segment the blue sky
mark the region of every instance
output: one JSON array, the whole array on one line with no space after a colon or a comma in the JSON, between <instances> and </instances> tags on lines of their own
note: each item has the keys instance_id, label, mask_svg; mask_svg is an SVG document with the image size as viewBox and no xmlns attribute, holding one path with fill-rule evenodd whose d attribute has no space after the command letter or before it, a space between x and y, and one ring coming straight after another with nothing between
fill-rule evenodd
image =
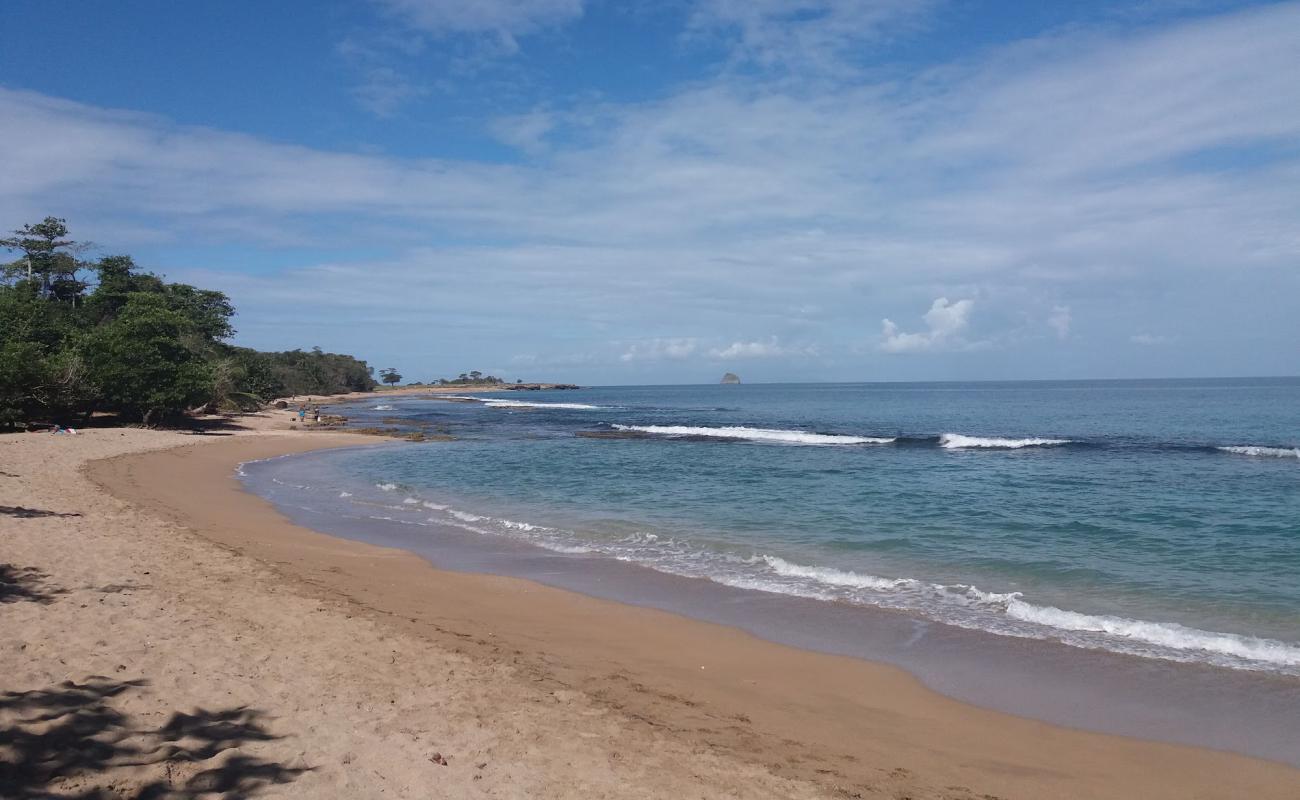
<instances>
[{"instance_id":1,"label":"blue sky","mask_svg":"<svg viewBox=\"0 0 1300 800\"><path fill-rule=\"evenodd\" d=\"M10 0L0 10L7 37L0 66L0 227L59 214L103 253L131 252L147 269L229 293L239 309L237 343L271 350L321 345L421 379L476 369L505 376L608 384L712 382L729 370L748 380L914 380L1300 374L1300 4L1164 0L1083 4L957 0L631 0L376 0L351 2L99 3Z\"/></svg>"}]
</instances>

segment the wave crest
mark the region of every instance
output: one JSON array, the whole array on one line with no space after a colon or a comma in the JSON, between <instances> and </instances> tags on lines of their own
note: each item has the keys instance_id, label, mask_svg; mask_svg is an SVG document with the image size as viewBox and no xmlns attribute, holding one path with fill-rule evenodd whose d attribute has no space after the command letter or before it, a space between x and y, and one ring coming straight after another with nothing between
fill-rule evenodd
<instances>
[{"instance_id":1,"label":"wave crest","mask_svg":"<svg viewBox=\"0 0 1300 800\"><path fill-rule=\"evenodd\" d=\"M1300 666L1300 648L1277 640L1200 630L1175 623L1152 622L1105 615L1092 615L1045 606L1037 606L1016 598L1007 605L1006 614L1014 619L1034 623L1059 630L1105 634L1109 636L1136 641L1178 651L1199 651L1238 658L1242 660L1287 666Z\"/></svg>"},{"instance_id":2,"label":"wave crest","mask_svg":"<svg viewBox=\"0 0 1300 800\"><path fill-rule=\"evenodd\" d=\"M943 433L939 439L940 446L946 449L984 448L999 449L1017 449L1035 446L1051 446L1067 444L1072 440L1063 439L1039 438L1035 437L1018 439L994 437L976 437L953 433Z\"/></svg>"},{"instance_id":3,"label":"wave crest","mask_svg":"<svg viewBox=\"0 0 1300 800\"><path fill-rule=\"evenodd\" d=\"M612 428L622 431L632 431L668 437L707 437L711 438L807 445L840 445L885 444L895 442L894 438L870 437L834 434L820 434L797 430L767 429L738 426L712 427L644 425L624 425L614 424Z\"/></svg>"},{"instance_id":4,"label":"wave crest","mask_svg":"<svg viewBox=\"0 0 1300 800\"><path fill-rule=\"evenodd\" d=\"M480 401L483 405L494 408L566 409L571 410L603 410L608 407L580 403L560 402L537 402L517 400L495 399L484 399Z\"/></svg>"},{"instance_id":5,"label":"wave crest","mask_svg":"<svg viewBox=\"0 0 1300 800\"><path fill-rule=\"evenodd\" d=\"M1196 660L1196 653L1226 657L1236 665L1300 666L1300 646L1267 638L1202 630L1171 622L1158 622L1105 615L1095 615L1027 603L1019 592L996 593L961 584L945 585L909 578L891 579L832 568L800 565L775 556L764 555L754 559L782 578L800 579L794 586L750 579L746 588L832 600L837 590L867 590L874 594L865 596L850 592L844 599L904 609L930 608L926 615L953 624L1012 635L1057 639L1076 646L1098 646L1071 638L1069 634L1100 634L1113 641L1118 640L1157 649L1143 654L1182 660ZM979 620L990 613L1033 626L1011 631ZM976 610L979 617L950 616L960 609ZM939 603L938 607L924 601L928 599Z\"/></svg>"},{"instance_id":6,"label":"wave crest","mask_svg":"<svg viewBox=\"0 0 1300 800\"><path fill-rule=\"evenodd\" d=\"M1225 452L1241 455L1260 457L1300 458L1300 447L1292 448L1242 445L1244 446L1223 446L1215 449Z\"/></svg>"}]
</instances>

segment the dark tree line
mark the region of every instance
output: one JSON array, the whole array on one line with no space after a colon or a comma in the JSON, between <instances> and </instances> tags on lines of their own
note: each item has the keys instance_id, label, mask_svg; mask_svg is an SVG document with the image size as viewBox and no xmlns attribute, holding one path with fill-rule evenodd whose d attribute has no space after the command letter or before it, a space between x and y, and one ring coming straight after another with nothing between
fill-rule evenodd
<instances>
[{"instance_id":1,"label":"dark tree line","mask_svg":"<svg viewBox=\"0 0 1300 800\"><path fill-rule=\"evenodd\" d=\"M461 373L454 379L439 378L434 382L441 385L470 385L493 384L505 384L504 379L491 375L485 375L479 371L475 370L468 373Z\"/></svg>"},{"instance_id":2,"label":"dark tree line","mask_svg":"<svg viewBox=\"0 0 1300 800\"><path fill-rule=\"evenodd\" d=\"M0 266L0 425L89 418L94 412L109 412L148 424L195 407L245 410L277 396L372 390L375 385L369 366L351 356L313 351L260 352L227 344L234 308L224 293L166 281L157 275L140 271L129 256L108 256L89 263L77 257L83 248L69 238L65 220L49 217L39 223L26 225L0 241L0 247L19 253L18 260Z\"/></svg>"}]
</instances>

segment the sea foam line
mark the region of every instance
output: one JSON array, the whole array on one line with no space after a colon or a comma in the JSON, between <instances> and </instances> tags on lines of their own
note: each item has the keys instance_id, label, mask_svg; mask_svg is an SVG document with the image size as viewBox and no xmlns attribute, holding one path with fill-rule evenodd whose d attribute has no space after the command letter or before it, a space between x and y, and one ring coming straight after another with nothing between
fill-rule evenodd
<instances>
[{"instance_id":1,"label":"sea foam line","mask_svg":"<svg viewBox=\"0 0 1300 800\"><path fill-rule=\"evenodd\" d=\"M517 537L553 552L577 555L598 554L670 574L702 578L733 587L833 602L843 601L917 613L931 619L969 629L1024 638L1055 640L1077 647L1108 650L1179 661L1206 661L1239 669L1300 670L1300 645L1261 637L1203 630L1175 623L1085 613L1030 603L1018 592L990 592L972 585L935 583L909 577L890 578L831 567L805 565L763 553L742 559L644 532L614 541L592 540L575 532L463 511L410 496L392 510L419 507L444 514L428 522L454 525L475 533ZM420 525L414 520L379 515L371 518ZM376 487L389 493L400 487L387 482Z\"/></svg>"},{"instance_id":2,"label":"sea foam line","mask_svg":"<svg viewBox=\"0 0 1300 800\"><path fill-rule=\"evenodd\" d=\"M608 407L580 403L558 402L536 402L517 400L495 399L482 399L480 403L493 408L525 408L548 409L593 410L604 410Z\"/></svg>"},{"instance_id":3,"label":"sea foam line","mask_svg":"<svg viewBox=\"0 0 1300 800\"><path fill-rule=\"evenodd\" d=\"M943 433L939 440L940 446L947 449L985 448L1008 449L1017 449L1034 446L1050 446L1066 444L1071 440L1063 439L1039 438L1035 437L1018 439L994 437L976 437L953 433Z\"/></svg>"},{"instance_id":4,"label":"sea foam line","mask_svg":"<svg viewBox=\"0 0 1300 800\"><path fill-rule=\"evenodd\" d=\"M810 445L888 444L894 442L895 438L871 437L831 434L820 434L797 430L767 429L738 426L712 427L638 425L624 425L614 424L614 429L622 431L631 431L671 437L695 436L752 441Z\"/></svg>"},{"instance_id":5,"label":"sea foam line","mask_svg":"<svg viewBox=\"0 0 1300 800\"><path fill-rule=\"evenodd\" d=\"M1300 646L1266 638L1202 630L1170 622L1157 622L1106 615L1095 615L1032 604L1024 600L1019 592L1001 593L983 591L974 586L933 584L909 578L890 579L831 568L803 566L774 556L762 556L761 560L776 575L808 580L823 588L848 588L886 594L901 592L924 595L963 607L991 612L1057 632L1052 638L1059 638L1059 633L1093 633L1186 654L1206 653L1258 664L1288 667L1300 667ZM801 596L816 596L824 593L812 587L800 586L789 593ZM967 627L982 627L969 620L940 619ZM782 592L780 585L764 583L763 590ZM912 604L890 602L890 606L907 607Z\"/></svg>"},{"instance_id":6,"label":"sea foam line","mask_svg":"<svg viewBox=\"0 0 1300 800\"><path fill-rule=\"evenodd\" d=\"M1257 457L1300 458L1300 447L1292 448L1242 445L1244 446L1224 446L1216 448L1221 451L1241 455Z\"/></svg>"}]
</instances>

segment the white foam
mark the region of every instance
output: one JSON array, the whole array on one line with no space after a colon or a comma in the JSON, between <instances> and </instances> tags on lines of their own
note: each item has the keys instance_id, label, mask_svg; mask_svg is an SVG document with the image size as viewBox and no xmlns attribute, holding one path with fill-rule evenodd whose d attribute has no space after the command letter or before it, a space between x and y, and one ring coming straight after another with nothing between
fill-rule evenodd
<instances>
[{"instance_id":1,"label":"white foam","mask_svg":"<svg viewBox=\"0 0 1300 800\"><path fill-rule=\"evenodd\" d=\"M447 512L452 516L466 522L476 522L484 520L488 518L482 516L452 509Z\"/></svg>"},{"instance_id":2,"label":"white foam","mask_svg":"<svg viewBox=\"0 0 1300 800\"><path fill-rule=\"evenodd\" d=\"M737 426L717 427L667 426L646 425L642 426L615 424L613 428L623 431L632 431L665 436L701 436L762 442L809 445L835 445L888 444L896 440L890 438L813 433L797 430L766 429Z\"/></svg>"},{"instance_id":3,"label":"white foam","mask_svg":"<svg viewBox=\"0 0 1300 800\"><path fill-rule=\"evenodd\" d=\"M1229 453L1257 457L1300 458L1300 447L1294 448L1288 448L1257 446L1223 446L1216 449Z\"/></svg>"},{"instance_id":4,"label":"white foam","mask_svg":"<svg viewBox=\"0 0 1300 800\"><path fill-rule=\"evenodd\" d=\"M760 558L776 573L784 576L809 579L818 583L832 586L885 591L893 590L914 582L909 579L898 579L894 580L826 567L811 567L792 563L778 557L765 555Z\"/></svg>"},{"instance_id":5,"label":"white foam","mask_svg":"<svg viewBox=\"0 0 1300 800\"><path fill-rule=\"evenodd\" d=\"M747 590L767 592L830 602L836 599L832 594L805 587L793 586L784 583L767 580L750 576L725 574L727 575L708 575L708 579L719 584Z\"/></svg>"},{"instance_id":6,"label":"white foam","mask_svg":"<svg viewBox=\"0 0 1300 800\"><path fill-rule=\"evenodd\" d=\"M418 504L420 501L414 498L406 498L402 501L403 504L412 505Z\"/></svg>"},{"instance_id":7,"label":"white foam","mask_svg":"<svg viewBox=\"0 0 1300 800\"><path fill-rule=\"evenodd\" d=\"M606 407L579 403L555 402L535 402L515 400L495 399L486 399L479 401L488 407L501 408L559 409L582 410L600 410Z\"/></svg>"},{"instance_id":8,"label":"white foam","mask_svg":"<svg viewBox=\"0 0 1300 800\"><path fill-rule=\"evenodd\" d=\"M352 493L344 491L339 493L339 498L344 498L353 497Z\"/></svg>"},{"instance_id":9,"label":"white foam","mask_svg":"<svg viewBox=\"0 0 1300 800\"><path fill-rule=\"evenodd\" d=\"M444 511L448 509L448 506L434 503L425 500L422 504L426 509L437 511Z\"/></svg>"},{"instance_id":10,"label":"white foam","mask_svg":"<svg viewBox=\"0 0 1300 800\"><path fill-rule=\"evenodd\" d=\"M500 520L501 525L509 529L525 531L533 531L541 529L545 529L530 523L524 522L520 522L509 520Z\"/></svg>"},{"instance_id":11,"label":"white foam","mask_svg":"<svg viewBox=\"0 0 1300 800\"><path fill-rule=\"evenodd\" d=\"M566 545L541 541L535 542L535 544L553 552L577 555L598 552L592 548L578 545Z\"/></svg>"},{"instance_id":12,"label":"white foam","mask_svg":"<svg viewBox=\"0 0 1300 800\"><path fill-rule=\"evenodd\" d=\"M376 488L386 492L390 492L395 490L398 488L396 484L392 483L379 483L381 484L376 484Z\"/></svg>"},{"instance_id":13,"label":"white foam","mask_svg":"<svg viewBox=\"0 0 1300 800\"><path fill-rule=\"evenodd\" d=\"M945 433L940 436L940 446L947 449L981 448L1018 449L1026 447L1059 445L1069 443L1070 440L1062 439L1038 438L1026 438L1018 439L991 437L976 437L953 433Z\"/></svg>"},{"instance_id":14,"label":"white foam","mask_svg":"<svg viewBox=\"0 0 1300 800\"><path fill-rule=\"evenodd\" d=\"M890 579L827 567L806 566L765 554L750 561L765 564L779 577L801 579L793 585L776 580L747 577L720 580L728 585L806 597L833 598L836 590L867 590L870 596L851 591L845 599L899 608L928 609L927 615L962 626L1033 638L1055 638L1077 646L1098 646L1096 640L1086 642L1070 638L1070 633L1101 634L1113 641L1107 646L1114 649L1118 639L1132 644L1125 648L1148 655L1188 660L1200 654L1227 658L1232 666L1268 665L1300 668L1300 646L1276 640L1196 629L1171 622L1156 622L1105 615L1094 615L1028 603L1019 592L989 592L970 585L928 583L910 578ZM1007 629L988 617L990 613L1034 626L1030 628Z\"/></svg>"},{"instance_id":15,"label":"white foam","mask_svg":"<svg viewBox=\"0 0 1300 800\"><path fill-rule=\"evenodd\" d=\"M378 405L372 406L372 410L385 411L389 411L394 410L395 406L384 404L380 404Z\"/></svg>"},{"instance_id":16,"label":"white foam","mask_svg":"<svg viewBox=\"0 0 1300 800\"><path fill-rule=\"evenodd\" d=\"M1198 651L1251 661L1286 666L1300 666L1300 647L1275 640L1200 630L1173 623L1150 622L1103 615L1091 615L1045 606L1037 606L1016 598L1008 603L1006 613L1013 618L1061 630L1102 633L1115 637L1142 642L1177 651Z\"/></svg>"}]
</instances>

